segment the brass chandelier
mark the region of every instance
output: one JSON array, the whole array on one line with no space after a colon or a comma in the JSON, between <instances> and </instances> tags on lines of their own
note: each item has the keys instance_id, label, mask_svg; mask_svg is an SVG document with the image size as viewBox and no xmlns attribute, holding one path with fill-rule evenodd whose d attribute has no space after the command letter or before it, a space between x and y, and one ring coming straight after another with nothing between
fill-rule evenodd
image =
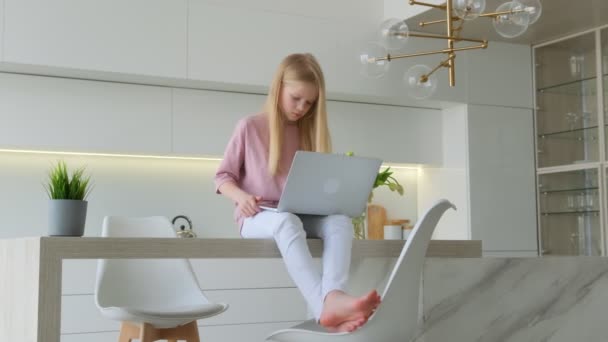
<instances>
[{"instance_id":1,"label":"brass chandelier","mask_svg":"<svg viewBox=\"0 0 608 342\"><path fill-rule=\"evenodd\" d=\"M430 97L436 89L437 83L435 72L442 68L448 68L449 82L450 87L455 86L455 60L457 51L461 51L487 48L488 44L487 40L464 38L460 36L465 22L481 17L491 19L496 32L505 38L514 38L524 33L530 25L537 21L542 11L540 0L518 0L506 2L497 7L496 12L484 13L487 0L448 0L443 4L432 4L413 0L409 0L409 5L420 5L442 10L446 13L444 19L418 23L421 28L429 25L446 24L446 35L441 35L410 32L408 26L404 20L394 18L385 20L381 25L379 30L380 42L369 43L360 55L362 71L368 77L377 78L381 77L387 73L393 60L405 58L439 54L445 54L446 58L433 68L421 64L413 66L406 71L403 77L403 81L408 89L409 95L417 99L424 99ZM404 48L409 37L447 40L447 48L439 50L414 53L401 53L397 51ZM466 46L455 46L462 42L470 43Z\"/></svg>"}]
</instances>

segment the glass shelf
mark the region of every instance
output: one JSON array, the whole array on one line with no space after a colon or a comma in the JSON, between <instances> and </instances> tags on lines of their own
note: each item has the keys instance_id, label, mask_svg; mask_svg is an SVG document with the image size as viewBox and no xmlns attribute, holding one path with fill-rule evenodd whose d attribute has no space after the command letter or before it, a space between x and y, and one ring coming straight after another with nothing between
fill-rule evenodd
<instances>
[{"instance_id":1,"label":"glass shelf","mask_svg":"<svg viewBox=\"0 0 608 342\"><path fill-rule=\"evenodd\" d=\"M599 188L597 187L588 187L586 188L581 188L565 189L561 189L542 191L541 189L540 193L544 195L547 195L555 193L580 192L589 191L599 190Z\"/></svg>"},{"instance_id":2,"label":"glass shelf","mask_svg":"<svg viewBox=\"0 0 608 342\"><path fill-rule=\"evenodd\" d=\"M595 76L586 78L543 87L537 89L537 92L542 93L556 94L575 95L579 95L583 94L590 95L595 95L597 91L596 78Z\"/></svg>"},{"instance_id":3,"label":"glass shelf","mask_svg":"<svg viewBox=\"0 0 608 342\"><path fill-rule=\"evenodd\" d=\"M601 155L602 151L608 153L608 29L598 29L534 48L535 76L534 74L536 159L538 172L537 184L539 247L542 255L606 255L603 223L608 172L608 154Z\"/></svg>"},{"instance_id":4,"label":"glass shelf","mask_svg":"<svg viewBox=\"0 0 608 342\"><path fill-rule=\"evenodd\" d=\"M557 138L579 140L596 140L598 136L590 137L584 135L590 134L587 132L598 128L598 126L589 126L591 127L578 128L574 128L576 129L555 132L543 133L537 134L541 138ZM605 125L608 126L608 124Z\"/></svg>"},{"instance_id":5,"label":"glass shelf","mask_svg":"<svg viewBox=\"0 0 608 342\"><path fill-rule=\"evenodd\" d=\"M599 215L599 210L587 210L583 211L568 211L548 212L541 212L541 215L545 216L562 215L595 215Z\"/></svg>"}]
</instances>

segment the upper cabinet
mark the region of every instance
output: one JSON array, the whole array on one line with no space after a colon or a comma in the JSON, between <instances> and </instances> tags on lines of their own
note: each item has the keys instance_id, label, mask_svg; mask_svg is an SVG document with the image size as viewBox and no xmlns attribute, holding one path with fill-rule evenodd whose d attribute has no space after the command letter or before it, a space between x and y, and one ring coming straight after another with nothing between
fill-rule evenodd
<instances>
[{"instance_id":1,"label":"upper cabinet","mask_svg":"<svg viewBox=\"0 0 608 342\"><path fill-rule=\"evenodd\" d=\"M173 123L172 127L173 143L173 153L178 155L215 156L222 156L238 120L249 115L261 112L266 96L260 95L211 91L180 89L173 89Z\"/></svg>"},{"instance_id":2,"label":"upper cabinet","mask_svg":"<svg viewBox=\"0 0 608 342\"><path fill-rule=\"evenodd\" d=\"M601 85L603 89L603 97L600 99L603 100L604 126L605 137L608 136L608 29L601 30L601 70L602 78ZM606 153L608 153L608 139L605 139L606 148L605 149ZM605 159L608 160L608 154Z\"/></svg>"},{"instance_id":3,"label":"upper cabinet","mask_svg":"<svg viewBox=\"0 0 608 342\"><path fill-rule=\"evenodd\" d=\"M171 143L170 133L171 121L171 90L167 88L33 76L9 74L0 74L0 144L0 148L18 149L137 154L169 154Z\"/></svg>"},{"instance_id":4,"label":"upper cabinet","mask_svg":"<svg viewBox=\"0 0 608 342\"><path fill-rule=\"evenodd\" d=\"M491 105L521 108L533 108L532 73L531 47L525 45L521 45L498 42L490 42L488 49L467 51L465 61L457 61L457 70L463 83L467 82L467 97L466 102L470 104ZM466 76L458 70L465 70ZM458 69L462 66L467 68Z\"/></svg>"},{"instance_id":5,"label":"upper cabinet","mask_svg":"<svg viewBox=\"0 0 608 342\"><path fill-rule=\"evenodd\" d=\"M441 138L442 116L439 110L413 108L406 107L328 101L328 114L334 152L343 153L351 151L357 155L364 156L377 157L387 162L438 165L442 164L442 143Z\"/></svg>"},{"instance_id":6,"label":"upper cabinet","mask_svg":"<svg viewBox=\"0 0 608 342\"><path fill-rule=\"evenodd\" d=\"M310 52L317 57L325 72L328 86L335 91L348 84L353 75L342 73L344 79L339 79L333 76L342 70L339 66L342 56L351 56L338 48L338 36L346 37L344 24L311 16L305 16L275 11L256 9L261 5L232 6L204 1L191 1L189 9L188 71L191 79L255 85L268 86L279 63L288 54L298 52Z\"/></svg>"},{"instance_id":7,"label":"upper cabinet","mask_svg":"<svg viewBox=\"0 0 608 342\"><path fill-rule=\"evenodd\" d=\"M50 1L44 0L0 0L0 4L4 1L4 62L9 62L70 68L183 78L187 77L186 65L187 9L187 0L110 0L98 1L64 0Z\"/></svg>"},{"instance_id":8,"label":"upper cabinet","mask_svg":"<svg viewBox=\"0 0 608 342\"><path fill-rule=\"evenodd\" d=\"M0 62L2 61L3 57L3 52L4 28L4 1L6 0L0 0Z\"/></svg>"},{"instance_id":9,"label":"upper cabinet","mask_svg":"<svg viewBox=\"0 0 608 342\"><path fill-rule=\"evenodd\" d=\"M595 31L587 34L537 48L535 52L536 74L536 102L537 146L538 168L592 162L599 162L599 147L597 79Z\"/></svg>"},{"instance_id":10,"label":"upper cabinet","mask_svg":"<svg viewBox=\"0 0 608 342\"><path fill-rule=\"evenodd\" d=\"M411 108L407 107L328 101L328 114L334 152L341 153L352 151L361 156L371 156L380 158L387 162L421 164L442 164L441 138L441 114L439 110ZM197 90L175 89L173 93L173 153L177 155L218 156L222 155L238 120L246 116L261 112L266 96L246 94Z\"/></svg>"},{"instance_id":11,"label":"upper cabinet","mask_svg":"<svg viewBox=\"0 0 608 342\"><path fill-rule=\"evenodd\" d=\"M375 102L397 101L403 97L405 88L402 82L404 64L396 62L392 72L384 78L374 79L363 76L360 71L360 63L357 56L361 48L365 46L371 30L376 28L378 23L363 22L359 19L346 16L362 12L361 8L368 0L360 3L340 1L350 10L344 11L334 1L322 3L315 0L323 9L312 15L308 2L300 4L282 1L260 1L235 4L233 0L226 3L206 1L191 1L189 6L188 35L188 70L190 79L260 87L262 92L268 87L279 64L284 57L293 53L310 52L317 58L323 70L329 96L367 101L366 96L379 97ZM327 16L343 16L345 17L328 19ZM383 6L374 5L378 10ZM350 14L338 14L342 11Z\"/></svg>"},{"instance_id":12,"label":"upper cabinet","mask_svg":"<svg viewBox=\"0 0 608 342\"><path fill-rule=\"evenodd\" d=\"M605 176L608 169L608 158L604 152L606 144L606 71L608 67L606 30L597 29L592 31L535 47L536 129L539 225L541 255L606 255L606 206L608 195Z\"/></svg>"}]
</instances>

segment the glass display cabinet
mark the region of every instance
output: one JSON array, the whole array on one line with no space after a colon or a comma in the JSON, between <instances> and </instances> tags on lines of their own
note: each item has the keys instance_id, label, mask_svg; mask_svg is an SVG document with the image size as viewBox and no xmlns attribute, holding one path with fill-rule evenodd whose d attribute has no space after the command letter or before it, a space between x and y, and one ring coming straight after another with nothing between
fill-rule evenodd
<instances>
[{"instance_id":1,"label":"glass display cabinet","mask_svg":"<svg viewBox=\"0 0 608 342\"><path fill-rule=\"evenodd\" d=\"M606 255L606 205L608 177L608 140L608 123L606 98L608 93L608 29L598 29L578 35L539 45L534 47L535 72L534 76L535 98L535 118L539 240L540 255Z\"/></svg>"},{"instance_id":2,"label":"glass display cabinet","mask_svg":"<svg viewBox=\"0 0 608 342\"><path fill-rule=\"evenodd\" d=\"M543 174L539 175L538 185L541 228L541 251L543 255L601 255L602 233L600 227L600 217L599 174L597 169L586 169L582 170Z\"/></svg>"}]
</instances>

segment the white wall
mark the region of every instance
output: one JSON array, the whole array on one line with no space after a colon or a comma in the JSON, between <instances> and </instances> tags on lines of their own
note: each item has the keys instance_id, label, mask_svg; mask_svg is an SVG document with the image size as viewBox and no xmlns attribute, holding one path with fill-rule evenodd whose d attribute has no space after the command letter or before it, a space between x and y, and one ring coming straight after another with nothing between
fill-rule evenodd
<instances>
[{"instance_id":1,"label":"white wall","mask_svg":"<svg viewBox=\"0 0 608 342\"><path fill-rule=\"evenodd\" d=\"M201 237L230 238L240 237L232 219L233 205L229 200L215 193L213 178L219 161L118 157L77 156L0 152L0 186L1 191L0 202L4 228L0 232L0 238L47 235L47 197L43 187L49 168L58 160L65 160L70 167L85 166L91 175L94 187L89 199L85 236L99 236L103 217L109 215L141 216L152 215L163 215L171 218L179 214L186 214L192 219L196 233ZM389 214L395 218L416 216L417 169L395 169L395 177L404 185L406 194L402 197L383 188L376 189L374 201L390 208Z\"/></svg>"}]
</instances>

